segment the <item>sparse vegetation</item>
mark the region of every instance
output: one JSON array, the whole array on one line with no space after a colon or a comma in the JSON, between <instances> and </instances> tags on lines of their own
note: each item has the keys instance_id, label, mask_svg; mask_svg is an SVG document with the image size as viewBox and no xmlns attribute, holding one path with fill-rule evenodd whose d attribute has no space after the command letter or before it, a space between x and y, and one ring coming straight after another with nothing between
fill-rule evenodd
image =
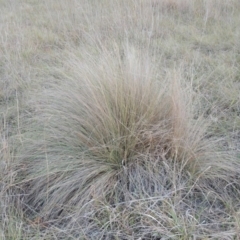
<instances>
[{"instance_id":1,"label":"sparse vegetation","mask_svg":"<svg viewBox=\"0 0 240 240\"><path fill-rule=\"evenodd\" d=\"M240 33L238 27L240 23L240 3L236 0L219 1L187 0L158 1L154 0L106 1L23 0L7 2L0 0L0 111L1 115L0 136L0 239L143 239L240 239L239 199L240 195L240 147L239 143L240 125L240 70Z\"/></svg>"}]
</instances>

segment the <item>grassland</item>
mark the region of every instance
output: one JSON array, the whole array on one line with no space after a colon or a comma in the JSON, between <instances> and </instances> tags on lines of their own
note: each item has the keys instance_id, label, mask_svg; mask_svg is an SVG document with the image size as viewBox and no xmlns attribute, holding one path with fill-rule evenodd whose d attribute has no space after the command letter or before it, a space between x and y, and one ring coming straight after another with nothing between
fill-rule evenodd
<instances>
[{"instance_id":1,"label":"grassland","mask_svg":"<svg viewBox=\"0 0 240 240\"><path fill-rule=\"evenodd\" d=\"M0 239L7 240L37 239L119 239L123 240L198 239L240 239L240 30L240 2L236 0L107 0L96 1L90 0L14 0L8 1L0 0L0 198Z\"/></svg>"}]
</instances>

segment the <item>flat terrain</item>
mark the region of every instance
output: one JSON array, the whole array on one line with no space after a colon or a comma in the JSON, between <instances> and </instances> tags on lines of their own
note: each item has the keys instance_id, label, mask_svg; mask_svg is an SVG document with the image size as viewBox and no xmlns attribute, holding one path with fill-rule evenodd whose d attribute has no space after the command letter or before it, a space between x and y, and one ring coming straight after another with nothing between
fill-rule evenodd
<instances>
[{"instance_id":1,"label":"flat terrain","mask_svg":"<svg viewBox=\"0 0 240 240\"><path fill-rule=\"evenodd\" d=\"M240 46L240 2L236 0L104 0L100 1L86 0L14 0L8 1L0 0L0 239L139 239L240 239Z\"/></svg>"}]
</instances>

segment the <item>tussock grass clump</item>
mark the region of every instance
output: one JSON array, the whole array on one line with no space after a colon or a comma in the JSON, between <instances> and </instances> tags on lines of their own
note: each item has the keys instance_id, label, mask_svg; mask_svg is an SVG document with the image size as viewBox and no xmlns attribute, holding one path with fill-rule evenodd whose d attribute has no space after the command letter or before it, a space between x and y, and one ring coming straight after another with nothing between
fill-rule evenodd
<instances>
[{"instance_id":1,"label":"tussock grass clump","mask_svg":"<svg viewBox=\"0 0 240 240\"><path fill-rule=\"evenodd\" d=\"M186 237L200 231L196 226L200 221L214 221L204 209L214 205L221 205L221 189L224 184L230 183L239 166L230 161L227 166L213 150L213 143L206 135L206 125L202 118L195 115L189 106L193 106L191 89L187 84L180 81L180 74L174 73L169 80L158 79L158 74L148 58L129 48L122 55L117 51L103 51L100 56L91 57L83 52L80 57L72 56L65 67L69 74L61 73L64 79L50 86L32 102L36 116L27 123L27 131L24 136L25 142L19 153L19 164L18 183L24 193L22 199L24 211L31 220L38 219L43 229L53 225L62 229L67 233L71 232L75 236L84 236L94 239L101 237L107 239L116 236L126 240L130 236L143 236L147 238L180 234ZM217 182L213 195L209 194L213 179ZM193 214L186 215L187 209L191 210ZM194 227L187 230L186 223ZM204 225L201 233L209 227ZM235 180L235 189L239 185ZM226 170L232 174L226 175Z\"/></svg>"}]
</instances>

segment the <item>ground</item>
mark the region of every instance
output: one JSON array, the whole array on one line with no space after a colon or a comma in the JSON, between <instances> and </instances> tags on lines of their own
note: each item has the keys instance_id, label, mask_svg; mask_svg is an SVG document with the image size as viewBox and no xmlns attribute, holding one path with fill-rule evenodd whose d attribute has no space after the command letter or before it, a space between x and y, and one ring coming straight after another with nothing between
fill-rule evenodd
<instances>
[{"instance_id":1,"label":"ground","mask_svg":"<svg viewBox=\"0 0 240 240\"><path fill-rule=\"evenodd\" d=\"M8 1L0 0L0 153L0 239L93 239L240 239L240 220L238 199L240 191L240 28L240 4L238 0L217 1L187 0L125 0L119 1L55 0L18 0ZM75 169L81 169L78 178L85 179L82 166L70 160L84 157L78 152L89 151L91 158L107 159L111 170L98 162L94 167L89 162L86 183L93 180L92 174L101 169L94 191L79 190L74 186ZM72 213L68 206L85 206L85 201L97 200L90 209L95 212L89 215L76 210L80 227L67 220ZM155 164L145 166L125 163L135 158L139 161L141 154ZM57 210L52 206L60 202L55 193L71 203L61 202L65 209ZM185 170L185 159L196 159L197 170L190 165ZM70 185L74 189L66 196L58 189L65 185L66 193ZM166 184L164 192L159 186L150 191L145 186ZM163 127L161 134L169 134L167 138L161 137L153 126ZM167 163L163 167L156 159L166 157ZM124 186L123 176L127 176L126 190L115 190ZM70 171L64 163L65 159L72 164ZM119 85L118 80L134 79ZM85 131L96 139L86 139ZM170 125L164 125L162 119L169 119ZM175 159L181 159L182 165L175 165ZM41 162L49 157L49 166ZM101 188L102 184L108 185L109 181L115 184ZM159 151L160 141L164 141L164 146ZM92 124L89 129L84 117ZM76 131L80 142L74 140ZM140 122L140 116L148 123ZM116 162L122 166L112 167ZM88 80L79 83L83 77ZM60 175L64 170L69 173ZM140 185L139 175L143 180ZM60 214L62 219L58 222Z\"/></svg>"}]
</instances>

